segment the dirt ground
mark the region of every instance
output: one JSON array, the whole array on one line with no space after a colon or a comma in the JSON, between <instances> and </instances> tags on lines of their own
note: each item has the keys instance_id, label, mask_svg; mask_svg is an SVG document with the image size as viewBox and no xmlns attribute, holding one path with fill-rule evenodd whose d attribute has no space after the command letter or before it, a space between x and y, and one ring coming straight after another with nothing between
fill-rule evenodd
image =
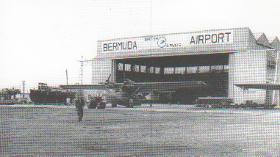
<instances>
[{"instance_id":1,"label":"dirt ground","mask_svg":"<svg viewBox=\"0 0 280 157\"><path fill-rule=\"evenodd\" d=\"M83 121L79 123L77 121L77 114L74 107L32 107L0 106L0 156L107 156L280 156L280 110L259 110L225 109L201 109L175 105L171 106L167 105L154 105L153 107L145 106L131 109L123 108L109 108L102 110L85 109Z\"/></svg>"}]
</instances>

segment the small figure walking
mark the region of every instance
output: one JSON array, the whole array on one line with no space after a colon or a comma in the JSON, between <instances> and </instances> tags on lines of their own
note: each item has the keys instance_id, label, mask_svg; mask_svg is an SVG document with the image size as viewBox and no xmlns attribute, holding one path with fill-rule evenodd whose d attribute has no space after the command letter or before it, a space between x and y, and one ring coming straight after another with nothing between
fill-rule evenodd
<instances>
[{"instance_id":1,"label":"small figure walking","mask_svg":"<svg viewBox=\"0 0 280 157\"><path fill-rule=\"evenodd\" d=\"M78 116L78 120L79 122L82 121L83 115L83 109L85 105L85 101L83 96L81 95L83 94L78 94L76 95L75 104Z\"/></svg>"}]
</instances>

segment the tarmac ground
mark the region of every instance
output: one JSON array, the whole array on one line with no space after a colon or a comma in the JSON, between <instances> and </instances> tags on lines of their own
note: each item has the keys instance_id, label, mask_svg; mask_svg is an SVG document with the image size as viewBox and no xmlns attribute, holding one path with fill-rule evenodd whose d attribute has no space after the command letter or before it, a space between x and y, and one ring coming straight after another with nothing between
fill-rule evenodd
<instances>
[{"instance_id":1,"label":"tarmac ground","mask_svg":"<svg viewBox=\"0 0 280 157\"><path fill-rule=\"evenodd\" d=\"M24 106L16 105L14 106L0 106L0 156L107 156L280 156L280 110L260 110L238 109L203 109L190 106L174 105L144 105L132 109L124 108L107 108L103 110L85 109L83 121L77 122L78 117L74 107L34 106Z\"/></svg>"}]
</instances>

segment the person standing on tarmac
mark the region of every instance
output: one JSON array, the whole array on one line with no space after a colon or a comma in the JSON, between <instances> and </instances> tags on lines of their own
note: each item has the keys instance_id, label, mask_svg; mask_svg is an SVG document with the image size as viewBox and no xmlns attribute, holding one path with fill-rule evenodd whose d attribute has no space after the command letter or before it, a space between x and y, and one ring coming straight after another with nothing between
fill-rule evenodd
<instances>
[{"instance_id":1,"label":"person standing on tarmac","mask_svg":"<svg viewBox=\"0 0 280 157\"><path fill-rule=\"evenodd\" d=\"M83 109L85 105L85 101L83 96L81 95L83 94L77 94L75 99L75 103L76 109L78 116L78 120L79 122L82 121L83 115Z\"/></svg>"}]
</instances>

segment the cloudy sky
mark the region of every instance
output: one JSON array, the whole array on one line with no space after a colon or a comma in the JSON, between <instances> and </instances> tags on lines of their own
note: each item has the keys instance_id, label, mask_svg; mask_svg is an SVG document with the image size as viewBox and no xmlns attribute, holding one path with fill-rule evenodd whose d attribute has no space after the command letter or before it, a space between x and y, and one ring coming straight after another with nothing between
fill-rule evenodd
<instances>
[{"instance_id":1,"label":"cloudy sky","mask_svg":"<svg viewBox=\"0 0 280 157\"><path fill-rule=\"evenodd\" d=\"M85 59L92 59L96 54L96 40L105 39L162 33L195 31L199 30L208 29L242 27L250 27L253 32L264 32L269 36L280 36L280 0L274 0L257 1L253 0L160 0L0 0L0 88L9 87L21 88L22 80L25 80L28 88L32 88L36 87L38 82L44 82L53 85L65 84L66 80L65 74L65 70L68 69L70 83L77 83L79 79L80 66L78 61L83 55ZM85 73L84 78L84 83L90 83L91 77L91 67L89 63L84 66Z\"/></svg>"}]
</instances>

